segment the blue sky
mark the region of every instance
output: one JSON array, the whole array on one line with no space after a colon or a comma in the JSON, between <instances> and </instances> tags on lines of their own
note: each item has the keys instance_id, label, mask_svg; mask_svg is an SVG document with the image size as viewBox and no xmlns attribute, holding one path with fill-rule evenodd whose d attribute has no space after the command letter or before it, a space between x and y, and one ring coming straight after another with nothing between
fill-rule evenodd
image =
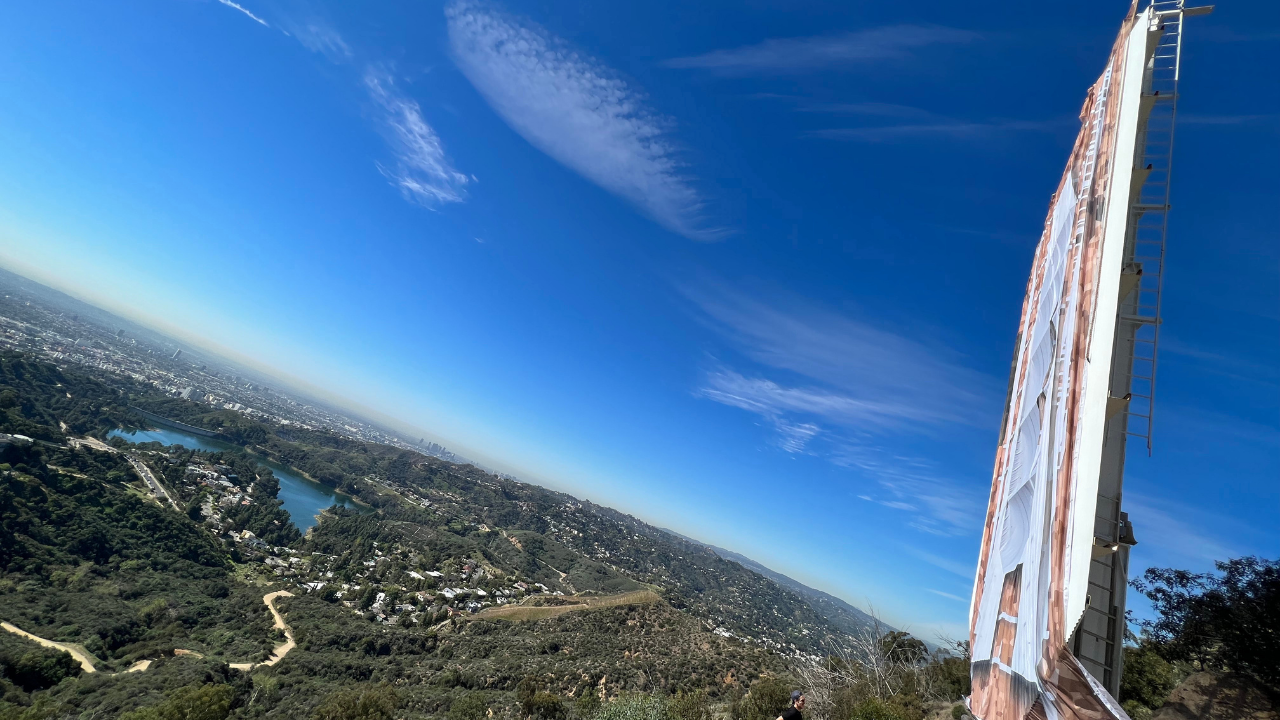
<instances>
[{"instance_id":1,"label":"blue sky","mask_svg":"<svg viewBox=\"0 0 1280 720\"><path fill-rule=\"evenodd\" d=\"M378 4L193 0L180 2L32 3L9 8L0 32L0 253L7 264L112 307L222 347L405 421L480 460L745 554L927 636L964 629L1010 357L1032 251L1075 133L1085 91L1100 71L1127 2L1087 2L1048 17L1025 3L753 3L427 2ZM1280 556L1280 251L1274 219L1280 98L1259 86L1258 73L1277 64L1280 34L1256 28L1256 11L1237 3L1190 24L1185 48L1153 457L1131 452L1125 501L1139 536L1133 564L1208 568L1213 559L1248 553Z\"/></svg>"}]
</instances>

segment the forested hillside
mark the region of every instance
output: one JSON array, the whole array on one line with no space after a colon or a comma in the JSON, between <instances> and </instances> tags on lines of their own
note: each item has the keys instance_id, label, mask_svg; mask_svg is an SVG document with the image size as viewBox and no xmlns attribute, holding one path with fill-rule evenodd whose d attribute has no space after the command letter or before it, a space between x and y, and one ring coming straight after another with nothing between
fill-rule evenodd
<instances>
[{"instance_id":1,"label":"forested hillside","mask_svg":"<svg viewBox=\"0 0 1280 720\"><path fill-rule=\"evenodd\" d=\"M341 708L394 706L404 716L456 715L454 707L517 708L546 717L590 712L600 701L631 692L681 693L726 707L763 677L785 674L788 656L833 640L836 632L797 596L755 573L625 515L563 495L422 455L320 432L277 426L163 396L123 378L85 376L11 354L0 360L0 468L0 618L17 630L0 633L0 713L17 717L110 716L167 717L187 706L213 707L218 716L357 717ZM306 537L299 536L275 496L280 485L255 459L268 456L357 495L370 511L332 509ZM140 424L130 405L223 433L243 448L211 453L111 441L119 449L69 441ZM274 601L296 643L276 666L266 666L286 641L263 599L279 588L293 593ZM129 462L142 463L164 482L181 512L156 500ZM56 645L42 649L31 636Z\"/></svg>"},{"instance_id":2,"label":"forested hillside","mask_svg":"<svg viewBox=\"0 0 1280 720\"><path fill-rule=\"evenodd\" d=\"M737 563L744 567L772 580L781 586L792 590L802 597L820 614L837 628L847 634L854 634L875 624L881 624L886 630L892 630L892 627L879 623L869 614L830 594L807 586L783 574L772 570L738 553L717 547L708 545L707 547L719 556Z\"/></svg>"},{"instance_id":3,"label":"forested hillside","mask_svg":"<svg viewBox=\"0 0 1280 720\"><path fill-rule=\"evenodd\" d=\"M651 586L665 594L669 602L726 633L758 641L762 646L789 652L823 653L845 629L836 627L793 590L721 556L705 546L675 536L625 514L559 493L410 451L346 438L329 432L275 425L181 399L143 395L130 401L156 414L219 432L253 452L278 460L329 486L348 492L392 514L417 506L422 509L413 524L433 530L435 547L451 547L456 557L476 555L566 593L607 592Z\"/></svg>"}]
</instances>

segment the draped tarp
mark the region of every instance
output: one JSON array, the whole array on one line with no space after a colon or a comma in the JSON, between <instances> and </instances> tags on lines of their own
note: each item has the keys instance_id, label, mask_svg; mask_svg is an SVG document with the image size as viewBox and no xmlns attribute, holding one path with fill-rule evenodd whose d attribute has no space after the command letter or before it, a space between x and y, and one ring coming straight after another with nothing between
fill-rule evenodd
<instances>
[{"instance_id":1,"label":"draped tarp","mask_svg":"<svg viewBox=\"0 0 1280 720\"><path fill-rule=\"evenodd\" d=\"M1118 705L1071 654L1066 642L1083 615L1088 593L1088 577L1121 265L1138 125L1137 117L1153 24L1151 10L1136 13L1136 3L1128 13L1101 78L1091 87L1081 114L1082 126L1054 198L1034 259L1023 310L970 614L973 689L969 707L980 720L1068 719L1108 720L1127 717Z\"/></svg>"}]
</instances>

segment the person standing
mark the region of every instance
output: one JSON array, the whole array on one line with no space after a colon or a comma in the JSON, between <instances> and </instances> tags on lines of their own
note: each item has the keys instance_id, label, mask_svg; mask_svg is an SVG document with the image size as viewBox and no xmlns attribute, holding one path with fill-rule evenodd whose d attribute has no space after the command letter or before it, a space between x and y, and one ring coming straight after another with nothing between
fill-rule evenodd
<instances>
[{"instance_id":1,"label":"person standing","mask_svg":"<svg viewBox=\"0 0 1280 720\"><path fill-rule=\"evenodd\" d=\"M803 720L802 712L805 702L805 695L799 690L794 690L791 694L791 705L780 714L778 720Z\"/></svg>"}]
</instances>

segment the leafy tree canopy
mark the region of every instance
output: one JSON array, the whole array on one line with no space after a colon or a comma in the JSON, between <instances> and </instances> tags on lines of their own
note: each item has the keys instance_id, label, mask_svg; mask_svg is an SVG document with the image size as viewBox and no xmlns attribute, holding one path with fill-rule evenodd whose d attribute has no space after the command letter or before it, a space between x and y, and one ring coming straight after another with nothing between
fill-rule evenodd
<instances>
[{"instance_id":1,"label":"leafy tree canopy","mask_svg":"<svg viewBox=\"0 0 1280 720\"><path fill-rule=\"evenodd\" d=\"M1280 562L1250 556L1216 563L1218 573L1199 574L1167 568L1150 568L1133 585L1150 599L1158 615L1156 619L1141 622L1140 626L1164 660L1191 662L1205 670L1232 671L1247 675L1274 691L1280 691L1280 617Z\"/></svg>"}]
</instances>

